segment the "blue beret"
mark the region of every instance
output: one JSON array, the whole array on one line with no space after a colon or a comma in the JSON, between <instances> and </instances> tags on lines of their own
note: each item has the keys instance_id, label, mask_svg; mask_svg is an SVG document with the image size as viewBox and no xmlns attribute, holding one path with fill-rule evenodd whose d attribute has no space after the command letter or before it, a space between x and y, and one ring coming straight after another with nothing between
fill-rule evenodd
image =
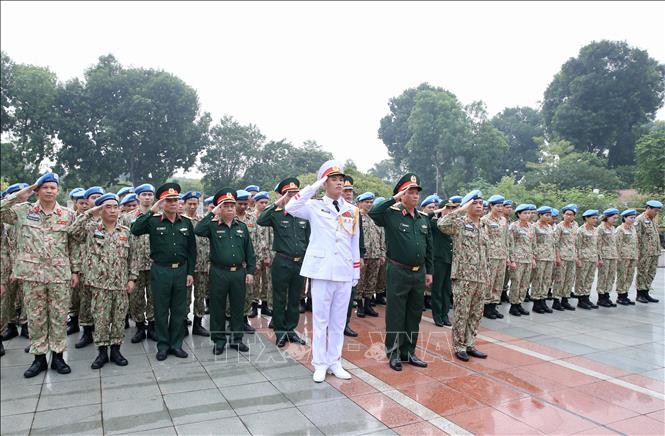
<instances>
[{"instance_id":1,"label":"blue beret","mask_svg":"<svg viewBox=\"0 0 665 436\"><path fill-rule=\"evenodd\" d=\"M84 198L87 199L92 195L97 194L105 194L105 192L103 188L98 186L94 186L89 188L84 192Z\"/></svg>"},{"instance_id":2,"label":"blue beret","mask_svg":"<svg viewBox=\"0 0 665 436\"><path fill-rule=\"evenodd\" d=\"M256 192L258 193L260 189L259 190L259 186L255 185L248 185L244 190L251 193L252 192Z\"/></svg>"},{"instance_id":3,"label":"blue beret","mask_svg":"<svg viewBox=\"0 0 665 436\"><path fill-rule=\"evenodd\" d=\"M457 204L460 204L462 201L462 196L456 195L450 197L449 202Z\"/></svg>"},{"instance_id":4,"label":"blue beret","mask_svg":"<svg viewBox=\"0 0 665 436\"><path fill-rule=\"evenodd\" d=\"M250 194L248 191L240 189L242 190L236 190L236 201L245 201L249 200Z\"/></svg>"},{"instance_id":5,"label":"blue beret","mask_svg":"<svg viewBox=\"0 0 665 436\"><path fill-rule=\"evenodd\" d=\"M588 209L590 210L586 210L582 215L584 218L589 217L597 216L599 213L599 211L594 209Z\"/></svg>"},{"instance_id":6,"label":"blue beret","mask_svg":"<svg viewBox=\"0 0 665 436\"><path fill-rule=\"evenodd\" d=\"M77 200L80 198L82 198L82 196L85 191L84 189L80 187L76 187L70 192L69 197L69 198L73 200Z\"/></svg>"},{"instance_id":7,"label":"blue beret","mask_svg":"<svg viewBox=\"0 0 665 436\"><path fill-rule=\"evenodd\" d=\"M420 207L421 208L433 203L437 203L441 200L440 199L436 194L433 194L428 196L421 202Z\"/></svg>"},{"instance_id":8,"label":"blue beret","mask_svg":"<svg viewBox=\"0 0 665 436\"><path fill-rule=\"evenodd\" d=\"M614 208L609 208L605 210L604 209L603 214L606 218L607 217L614 215L618 215L620 212L618 209Z\"/></svg>"},{"instance_id":9,"label":"blue beret","mask_svg":"<svg viewBox=\"0 0 665 436\"><path fill-rule=\"evenodd\" d=\"M201 195L202 195L201 192L195 191L188 191L182 195L182 199L186 201L187 200L191 198L200 199Z\"/></svg>"},{"instance_id":10,"label":"blue beret","mask_svg":"<svg viewBox=\"0 0 665 436\"><path fill-rule=\"evenodd\" d=\"M114 200L117 202L119 201L118 196L114 193L106 193L96 199L95 200L95 206L98 206L108 200Z\"/></svg>"},{"instance_id":11,"label":"blue beret","mask_svg":"<svg viewBox=\"0 0 665 436\"><path fill-rule=\"evenodd\" d=\"M119 197L126 194L134 193L134 187L130 187L124 187L120 189L117 193L118 197Z\"/></svg>"},{"instance_id":12,"label":"blue beret","mask_svg":"<svg viewBox=\"0 0 665 436\"><path fill-rule=\"evenodd\" d=\"M513 201L511 200L505 200L503 203L504 206L511 206L513 205Z\"/></svg>"},{"instance_id":13,"label":"blue beret","mask_svg":"<svg viewBox=\"0 0 665 436\"><path fill-rule=\"evenodd\" d=\"M529 210L537 211L537 206L534 204L528 204L529 208Z\"/></svg>"},{"instance_id":14,"label":"blue beret","mask_svg":"<svg viewBox=\"0 0 665 436\"><path fill-rule=\"evenodd\" d=\"M376 205L381 203L385 201L386 201L385 197L376 197L373 204Z\"/></svg>"},{"instance_id":15,"label":"blue beret","mask_svg":"<svg viewBox=\"0 0 665 436\"><path fill-rule=\"evenodd\" d=\"M7 194L6 195L6 191L2 190L1 192L0 190L0 198L4 198Z\"/></svg>"},{"instance_id":16,"label":"blue beret","mask_svg":"<svg viewBox=\"0 0 665 436\"><path fill-rule=\"evenodd\" d=\"M654 208L660 209L664 206L663 205L660 201L656 200L650 200L646 202L646 206L648 206Z\"/></svg>"},{"instance_id":17,"label":"blue beret","mask_svg":"<svg viewBox=\"0 0 665 436\"><path fill-rule=\"evenodd\" d=\"M634 209L628 209L624 211L621 214L622 217L633 216L637 215L637 211Z\"/></svg>"},{"instance_id":18,"label":"blue beret","mask_svg":"<svg viewBox=\"0 0 665 436\"><path fill-rule=\"evenodd\" d=\"M503 204L505 200L505 199L503 196L496 194L494 195L493 195L487 200L490 205L499 204L499 203Z\"/></svg>"},{"instance_id":19,"label":"blue beret","mask_svg":"<svg viewBox=\"0 0 665 436\"><path fill-rule=\"evenodd\" d=\"M135 186L134 193L138 195L144 192L150 192L155 193L155 187L151 184L143 184L136 187Z\"/></svg>"},{"instance_id":20,"label":"blue beret","mask_svg":"<svg viewBox=\"0 0 665 436\"><path fill-rule=\"evenodd\" d=\"M560 214L558 209L554 208L552 208L552 212L551 212L553 217L558 217Z\"/></svg>"},{"instance_id":21,"label":"blue beret","mask_svg":"<svg viewBox=\"0 0 665 436\"><path fill-rule=\"evenodd\" d=\"M515 209L515 214L518 214L524 211L526 211L531 210L529 204L527 204L521 203L523 204L519 204Z\"/></svg>"},{"instance_id":22,"label":"blue beret","mask_svg":"<svg viewBox=\"0 0 665 436\"><path fill-rule=\"evenodd\" d=\"M206 206L213 203L213 197L211 196L204 199L203 204Z\"/></svg>"},{"instance_id":23,"label":"blue beret","mask_svg":"<svg viewBox=\"0 0 665 436\"><path fill-rule=\"evenodd\" d=\"M548 206L541 206L541 207L537 209L537 212L542 215L543 214L552 213L552 208Z\"/></svg>"},{"instance_id":24,"label":"blue beret","mask_svg":"<svg viewBox=\"0 0 665 436\"><path fill-rule=\"evenodd\" d=\"M565 212L569 210L575 213L576 215L577 211L577 205L575 204L569 204L561 208L562 213L563 212Z\"/></svg>"},{"instance_id":25,"label":"blue beret","mask_svg":"<svg viewBox=\"0 0 665 436\"><path fill-rule=\"evenodd\" d=\"M136 202L138 201L137 195L135 193L131 193L127 195L120 201L120 204L121 206L127 204L127 203Z\"/></svg>"},{"instance_id":26,"label":"blue beret","mask_svg":"<svg viewBox=\"0 0 665 436\"><path fill-rule=\"evenodd\" d=\"M368 191L361 194L357 197L357 201L361 202L359 201L373 200L375 199L375 195L371 192Z\"/></svg>"},{"instance_id":27,"label":"blue beret","mask_svg":"<svg viewBox=\"0 0 665 436\"><path fill-rule=\"evenodd\" d=\"M482 193L481 191L476 189L477 190L473 190L465 195L462 199L461 201L461 205L463 205L472 200L481 199L482 199Z\"/></svg>"},{"instance_id":28,"label":"blue beret","mask_svg":"<svg viewBox=\"0 0 665 436\"><path fill-rule=\"evenodd\" d=\"M6 190L6 195L8 195L19 191L29 186L27 183L17 183L9 186Z\"/></svg>"},{"instance_id":29,"label":"blue beret","mask_svg":"<svg viewBox=\"0 0 665 436\"><path fill-rule=\"evenodd\" d=\"M261 191L254 195L254 200L257 201L264 199L269 199L269 193L266 191Z\"/></svg>"},{"instance_id":30,"label":"blue beret","mask_svg":"<svg viewBox=\"0 0 665 436\"><path fill-rule=\"evenodd\" d=\"M488 201L483 201L483 206L484 208L488 208L489 206L489 205Z\"/></svg>"},{"instance_id":31,"label":"blue beret","mask_svg":"<svg viewBox=\"0 0 665 436\"><path fill-rule=\"evenodd\" d=\"M38 178L35 184L36 184L37 188L41 187L44 183L53 182L57 184L59 184L59 177L56 173L48 172Z\"/></svg>"}]
</instances>

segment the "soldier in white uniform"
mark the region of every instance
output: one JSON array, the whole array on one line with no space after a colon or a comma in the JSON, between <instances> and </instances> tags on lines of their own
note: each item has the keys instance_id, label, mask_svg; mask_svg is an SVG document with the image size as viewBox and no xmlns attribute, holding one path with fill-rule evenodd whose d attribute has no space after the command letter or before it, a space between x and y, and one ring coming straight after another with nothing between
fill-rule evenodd
<instances>
[{"instance_id":1,"label":"soldier in white uniform","mask_svg":"<svg viewBox=\"0 0 665 436\"><path fill-rule=\"evenodd\" d=\"M359 209L341 198L344 181L343 166L336 161L332 160L322 164L317 174L317 181L301 190L284 208L291 215L310 221L311 235L300 274L310 278L313 307L313 329L312 364L315 369L313 377L315 382L323 382L327 371L339 378L350 379L351 375L341 367L341 358L347 309L352 286L356 285L360 275L359 230ZM322 185L326 193L322 199L311 199Z\"/></svg>"}]
</instances>

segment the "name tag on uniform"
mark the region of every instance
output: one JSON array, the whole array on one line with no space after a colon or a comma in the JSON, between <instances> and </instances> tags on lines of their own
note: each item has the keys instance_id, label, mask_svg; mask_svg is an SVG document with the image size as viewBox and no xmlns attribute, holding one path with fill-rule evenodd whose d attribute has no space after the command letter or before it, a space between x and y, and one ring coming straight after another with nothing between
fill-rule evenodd
<instances>
[{"instance_id":1,"label":"name tag on uniform","mask_svg":"<svg viewBox=\"0 0 665 436\"><path fill-rule=\"evenodd\" d=\"M489 225L491 228L497 228L500 226L497 224L493 223Z\"/></svg>"},{"instance_id":2,"label":"name tag on uniform","mask_svg":"<svg viewBox=\"0 0 665 436\"><path fill-rule=\"evenodd\" d=\"M306 225L307 222L305 221L299 221L299 224L302 225Z\"/></svg>"},{"instance_id":3,"label":"name tag on uniform","mask_svg":"<svg viewBox=\"0 0 665 436\"><path fill-rule=\"evenodd\" d=\"M288 223L290 222L285 220L280 222L282 223L280 224L286 225L290 224Z\"/></svg>"},{"instance_id":4,"label":"name tag on uniform","mask_svg":"<svg viewBox=\"0 0 665 436\"><path fill-rule=\"evenodd\" d=\"M180 228L179 231L182 231L180 232L184 233L188 231L188 228L186 227L182 228Z\"/></svg>"},{"instance_id":5,"label":"name tag on uniform","mask_svg":"<svg viewBox=\"0 0 665 436\"><path fill-rule=\"evenodd\" d=\"M104 239L105 237L104 233L98 230L94 232L93 237L99 239Z\"/></svg>"},{"instance_id":6,"label":"name tag on uniform","mask_svg":"<svg viewBox=\"0 0 665 436\"><path fill-rule=\"evenodd\" d=\"M475 230L475 226L471 224L465 224L464 226L466 230L474 231Z\"/></svg>"},{"instance_id":7,"label":"name tag on uniform","mask_svg":"<svg viewBox=\"0 0 665 436\"><path fill-rule=\"evenodd\" d=\"M223 230L217 230L216 233L219 234L226 234L226 230L222 229Z\"/></svg>"},{"instance_id":8,"label":"name tag on uniform","mask_svg":"<svg viewBox=\"0 0 665 436\"><path fill-rule=\"evenodd\" d=\"M646 224L651 224L651 220L649 220L645 219L644 222Z\"/></svg>"},{"instance_id":9,"label":"name tag on uniform","mask_svg":"<svg viewBox=\"0 0 665 436\"><path fill-rule=\"evenodd\" d=\"M331 211L323 208L321 209L320 210L320 211L328 214L331 214Z\"/></svg>"},{"instance_id":10,"label":"name tag on uniform","mask_svg":"<svg viewBox=\"0 0 665 436\"><path fill-rule=\"evenodd\" d=\"M429 227L426 225L421 225L422 230L423 229L427 229Z\"/></svg>"},{"instance_id":11,"label":"name tag on uniform","mask_svg":"<svg viewBox=\"0 0 665 436\"><path fill-rule=\"evenodd\" d=\"M38 214L32 213L30 214L28 214L26 218L29 220L36 221L40 221L40 216Z\"/></svg>"},{"instance_id":12,"label":"name tag on uniform","mask_svg":"<svg viewBox=\"0 0 665 436\"><path fill-rule=\"evenodd\" d=\"M404 231L406 231L410 229L410 226L408 224L400 223L400 229Z\"/></svg>"},{"instance_id":13,"label":"name tag on uniform","mask_svg":"<svg viewBox=\"0 0 665 436\"><path fill-rule=\"evenodd\" d=\"M161 231L165 231L166 229L165 225L164 227L156 227L156 230Z\"/></svg>"}]
</instances>

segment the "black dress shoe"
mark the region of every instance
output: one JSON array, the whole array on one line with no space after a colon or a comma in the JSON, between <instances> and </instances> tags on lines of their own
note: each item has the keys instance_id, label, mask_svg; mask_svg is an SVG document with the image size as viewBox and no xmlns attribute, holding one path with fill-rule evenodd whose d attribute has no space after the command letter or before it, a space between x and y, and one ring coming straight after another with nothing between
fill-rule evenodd
<instances>
[{"instance_id":1,"label":"black dress shoe","mask_svg":"<svg viewBox=\"0 0 665 436\"><path fill-rule=\"evenodd\" d=\"M35 355L34 361L28 369L24 373L24 378L30 378L34 377L40 373L48 368L48 366L45 354Z\"/></svg>"},{"instance_id":2,"label":"black dress shoe","mask_svg":"<svg viewBox=\"0 0 665 436\"><path fill-rule=\"evenodd\" d=\"M443 327L444 325L444 323L439 321L435 321L435 325L439 327Z\"/></svg>"},{"instance_id":3,"label":"black dress shoe","mask_svg":"<svg viewBox=\"0 0 665 436\"><path fill-rule=\"evenodd\" d=\"M256 330L249 324L249 321L247 316L245 316L244 319L243 329L245 333L250 334L254 334Z\"/></svg>"},{"instance_id":4,"label":"black dress shoe","mask_svg":"<svg viewBox=\"0 0 665 436\"><path fill-rule=\"evenodd\" d=\"M288 341L292 343L296 343L301 345L305 345L306 341L300 337L297 333L293 331L290 331L286 333L286 334Z\"/></svg>"},{"instance_id":5,"label":"black dress shoe","mask_svg":"<svg viewBox=\"0 0 665 436\"><path fill-rule=\"evenodd\" d=\"M409 364L422 368L426 368L428 365L426 362L420 359L415 355L409 355L407 360Z\"/></svg>"},{"instance_id":6,"label":"black dress shoe","mask_svg":"<svg viewBox=\"0 0 665 436\"><path fill-rule=\"evenodd\" d=\"M448 320L444 320L443 325L449 327L453 326L452 325L452 323Z\"/></svg>"},{"instance_id":7,"label":"black dress shoe","mask_svg":"<svg viewBox=\"0 0 665 436\"><path fill-rule=\"evenodd\" d=\"M370 299L369 298L365 298L364 307L364 311L366 315L373 317L378 317L379 313L375 311L372 307L370 303Z\"/></svg>"},{"instance_id":8,"label":"black dress shoe","mask_svg":"<svg viewBox=\"0 0 665 436\"><path fill-rule=\"evenodd\" d=\"M353 337L357 337L358 335L358 333L353 330L347 325L344 330L344 335L346 336Z\"/></svg>"},{"instance_id":9,"label":"black dress shoe","mask_svg":"<svg viewBox=\"0 0 665 436\"><path fill-rule=\"evenodd\" d=\"M226 345L227 344L219 342L221 343L215 343L213 346L213 354L218 355L220 355L224 353L224 350Z\"/></svg>"},{"instance_id":10,"label":"black dress shoe","mask_svg":"<svg viewBox=\"0 0 665 436\"><path fill-rule=\"evenodd\" d=\"M455 355L458 359L466 362L469 361L469 357L466 351L457 351L455 354Z\"/></svg>"},{"instance_id":11,"label":"black dress shoe","mask_svg":"<svg viewBox=\"0 0 665 436\"><path fill-rule=\"evenodd\" d=\"M109 360L119 366L127 366L128 362L126 358L120 353L120 345L111 345L111 348Z\"/></svg>"},{"instance_id":12,"label":"black dress shoe","mask_svg":"<svg viewBox=\"0 0 665 436\"><path fill-rule=\"evenodd\" d=\"M288 341L288 335L285 333L280 336L280 337L276 339L276 343L277 347L282 348L285 346Z\"/></svg>"},{"instance_id":13,"label":"black dress shoe","mask_svg":"<svg viewBox=\"0 0 665 436\"><path fill-rule=\"evenodd\" d=\"M52 352L52 356L51 369L55 369L59 374L67 374L71 373L71 369L68 364L64 361L62 352L58 353Z\"/></svg>"},{"instance_id":14,"label":"black dress shoe","mask_svg":"<svg viewBox=\"0 0 665 436\"><path fill-rule=\"evenodd\" d=\"M393 354L390 358L389 363L390 368L396 371L401 371L402 369L402 365L401 360L397 354Z\"/></svg>"},{"instance_id":15,"label":"black dress shoe","mask_svg":"<svg viewBox=\"0 0 665 436\"><path fill-rule=\"evenodd\" d=\"M250 318L256 318L258 315L258 303L256 302L252 302L251 305L251 311L249 315L247 316Z\"/></svg>"},{"instance_id":16,"label":"black dress shoe","mask_svg":"<svg viewBox=\"0 0 665 436\"><path fill-rule=\"evenodd\" d=\"M157 338L155 332L155 322L153 321L149 321L148 324L147 328L146 333L147 338L153 341L157 342Z\"/></svg>"},{"instance_id":17,"label":"black dress shoe","mask_svg":"<svg viewBox=\"0 0 665 436\"><path fill-rule=\"evenodd\" d=\"M480 351L474 348L467 348L467 350L466 352L468 356L472 356L472 357L484 359L487 358L487 354Z\"/></svg>"},{"instance_id":18,"label":"black dress shoe","mask_svg":"<svg viewBox=\"0 0 665 436\"><path fill-rule=\"evenodd\" d=\"M273 311L269 308L266 302L262 302L261 307L261 314L267 316L271 316L273 315Z\"/></svg>"},{"instance_id":19,"label":"black dress shoe","mask_svg":"<svg viewBox=\"0 0 665 436\"><path fill-rule=\"evenodd\" d=\"M168 354L167 351L158 351L156 355L156 359L159 361L162 361L166 359Z\"/></svg>"},{"instance_id":20,"label":"black dress shoe","mask_svg":"<svg viewBox=\"0 0 665 436\"><path fill-rule=\"evenodd\" d=\"M382 305L386 305L387 301L386 302L386 297L384 293L378 293L375 300L376 304Z\"/></svg>"},{"instance_id":21,"label":"black dress shoe","mask_svg":"<svg viewBox=\"0 0 665 436\"><path fill-rule=\"evenodd\" d=\"M180 348L178 349L170 349L169 352L175 356L179 358L184 358L188 357L188 353L183 350Z\"/></svg>"},{"instance_id":22,"label":"black dress shoe","mask_svg":"<svg viewBox=\"0 0 665 436\"><path fill-rule=\"evenodd\" d=\"M249 347L245 344L243 342L239 342L237 343L232 343L231 342L230 347L237 350L241 352L245 352L249 351Z\"/></svg>"}]
</instances>

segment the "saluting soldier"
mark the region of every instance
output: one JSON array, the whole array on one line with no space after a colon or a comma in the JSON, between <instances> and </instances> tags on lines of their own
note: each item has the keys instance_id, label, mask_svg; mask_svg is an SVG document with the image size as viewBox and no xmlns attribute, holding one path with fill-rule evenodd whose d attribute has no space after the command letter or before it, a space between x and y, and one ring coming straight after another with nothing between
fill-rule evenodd
<instances>
[{"instance_id":1,"label":"saluting soldier","mask_svg":"<svg viewBox=\"0 0 665 436\"><path fill-rule=\"evenodd\" d=\"M255 206L255 196L259 193L260 189L258 185L248 185L244 190L249 193L248 204L248 210L253 213Z\"/></svg>"},{"instance_id":2,"label":"saluting soldier","mask_svg":"<svg viewBox=\"0 0 665 436\"><path fill-rule=\"evenodd\" d=\"M576 264L576 233L578 225L575 221L575 217L577 212L577 206L574 204L569 204L560 209L564 219L556 226L554 233L555 259L556 268L553 273L553 291L554 299L552 308L559 311L566 310L574 311L575 309L568 301L568 297L572 290L575 284Z\"/></svg>"},{"instance_id":3,"label":"saluting soldier","mask_svg":"<svg viewBox=\"0 0 665 436\"><path fill-rule=\"evenodd\" d=\"M345 323L344 336L357 337L358 333L351 328L350 325L351 316L353 311L354 304L357 296L357 284L352 287L351 294L347 310L346 325ZM353 204L354 196L353 179L350 175L345 175L342 193L342 197L350 204ZM359 228L359 245L361 261L361 268L363 267L366 251L364 243L364 235L362 214L359 214L358 218L360 223Z\"/></svg>"},{"instance_id":4,"label":"saluting soldier","mask_svg":"<svg viewBox=\"0 0 665 436\"><path fill-rule=\"evenodd\" d=\"M387 251L387 290L385 350L389 360L389 365L393 370L402 371L402 360L418 367L426 367L427 363L416 356L415 352L422 312L425 288L431 286L433 269L432 240L428 216L418 211L417 207L421 191L420 180L414 173L407 173L398 182L393 190L394 196L378 205L373 206L368 213L376 224L384 228Z\"/></svg>"},{"instance_id":5,"label":"saluting soldier","mask_svg":"<svg viewBox=\"0 0 665 436\"><path fill-rule=\"evenodd\" d=\"M420 204L420 208L419 208L421 212L428 215L437 208L438 203L442 200L435 194L431 194L426 197ZM432 288L426 288L424 295L424 305L422 310L425 311L432 308Z\"/></svg>"},{"instance_id":6,"label":"saluting soldier","mask_svg":"<svg viewBox=\"0 0 665 436\"><path fill-rule=\"evenodd\" d=\"M375 303L381 305L386 305L387 302L386 297L386 266L385 261L379 267L377 282L376 287L376 292ZM386 254L385 249L385 231L383 227L379 227L381 238L384 242L384 246L383 257L385 258ZM376 197L373 203L373 206L385 201L385 197Z\"/></svg>"},{"instance_id":7,"label":"saluting soldier","mask_svg":"<svg viewBox=\"0 0 665 436\"><path fill-rule=\"evenodd\" d=\"M649 295L656 273L657 264L660 253L660 249L658 232L657 217L662 207L662 202L655 200L650 200L646 202L646 210L636 218L635 222L637 231L638 243L637 278L637 301L644 303L656 303L660 300L654 298Z\"/></svg>"},{"instance_id":8,"label":"saluting soldier","mask_svg":"<svg viewBox=\"0 0 665 436\"><path fill-rule=\"evenodd\" d=\"M91 365L91 369L98 369L104 366L109 360L120 366L125 366L129 363L119 351L124 338L124 321L128 306L128 294L133 291L138 273L132 269L132 261L130 247L130 229L118 223L119 203L117 194L107 193L95 199L94 207L78 217L72 227L72 237L82 244L82 249L89 253L91 261L86 275L91 291L91 310L95 324L94 341L98 348L98 355ZM92 214L100 214L100 221L96 220ZM110 346L110 359L107 351Z\"/></svg>"},{"instance_id":9,"label":"saluting soldier","mask_svg":"<svg viewBox=\"0 0 665 436\"><path fill-rule=\"evenodd\" d=\"M589 299L597 265L598 266L603 262L599 259L596 229L595 229L599 214L598 210L592 209L584 211L583 216L584 224L577 229L576 238L577 266L575 292L578 298L578 303L577 307L588 310L598 308L598 306L592 303Z\"/></svg>"},{"instance_id":10,"label":"saluting soldier","mask_svg":"<svg viewBox=\"0 0 665 436\"><path fill-rule=\"evenodd\" d=\"M138 208L139 204L137 195L135 193L131 193L126 195L120 200L121 214L130 213Z\"/></svg>"},{"instance_id":11,"label":"saluting soldier","mask_svg":"<svg viewBox=\"0 0 665 436\"><path fill-rule=\"evenodd\" d=\"M375 195L371 192L366 192L358 196L357 206L360 211L363 230L363 236L365 251L364 261L360 273L360 278L357 286L358 296L357 317L363 317L366 315L374 317L380 316L372 307L371 302L373 295L377 288L376 284L378 279L380 267L385 261L385 242L383 236L382 229L367 215L374 201Z\"/></svg>"},{"instance_id":12,"label":"saluting soldier","mask_svg":"<svg viewBox=\"0 0 665 436\"><path fill-rule=\"evenodd\" d=\"M35 184L7 197L0 202L0 216L3 223L14 225L17 237L17 248L13 274L18 279L22 280L23 291L31 330L30 335L31 341L30 352L36 356L33 362L23 376L27 378L33 377L47 369L46 353L50 350L52 354L51 368L62 374L67 374L72 371L63 358L63 353L66 348L66 322L69 304L70 288L75 287L78 282L77 253L68 231L76 218L74 211L60 206L56 200L59 189L59 177L55 174L50 172L41 176ZM37 203L19 203L20 199L28 197L32 190L37 193Z\"/></svg>"},{"instance_id":13,"label":"saluting soldier","mask_svg":"<svg viewBox=\"0 0 665 436\"><path fill-rule=\"evenodd\" d=\"M134 187L132 186L127 186L122 188L116 193L120 203L127 196L134 193Z\"/></svg>"},{"instance_id":14,"label":"saluting soldier","mask_svg":"<svg viewBox=\"0 0 665 436\"><path fill-rule=\"evenodd\" d=\"M271 267L273 260L272 248L273 244L273 231L272 227L261 226L258 222L261 215L269 203L269 194L265 191L260 191L254 197L254 209L257 220L255 252L257 260L257 268L254 281L254 285L261 301L261 314L267 316L272 316L273 312Z\"/></svg>"},{"instance_id":15,"label":"saluting soldier","mask_svg":"<svg viewBox=\"0 0 665 436\"><path fill-rule=\"evenodd\" d=\"M509 228L513 218L513 201L509 199L505 199L503 203L503 214L507 224L508 228ZM509 284L510 278L510 266L506 266L503 287L500 299L500 303L506 302L510 302L508 295Z\"/></svg>"},{"instance_id":16,"label":"saluting soldier","mask_svg":"<svg viewBox=\"0 0 665 436\"><path fill-rule=\"evenodd\" d=\"M1 234L0 241L0 331L4 331L7 326L9 315L13 309L6 307L6 296L9 285L11 270L11 260L9 252L8 235L8 227L6 224L2 223L0 227ZM0 336L0 357L4 356L5 352L3 344L3 340ZM4 198L4 191L2 191L2 198Z\"/></svg>"},{"instance_id":17,"label":"saluting soldier","mask_svg":"<svg viewBox=\"0 0 665 436\"><path fill-rule=\"evenodd\" d=\"M534 253L536 262L535 271L535 279L533 285L533 305L532 310L537 313L553 313L552 309L547 306L546 299L552 280L553 268L555 260L555 248L554 229L551 224L552 207L546 206L542 206L536 210L540 218L534 226L535 238L535 242Z\"/></svg>"},{"instance_id":18,"label":"saluting soldier","mask_svg":"<svg viewBox=\"0 0 665 436\"><path fill-rule=\"evenodd\" d=\"M633 305L636 303L628 298L628 292L635 275L638 252L637 231L636 232L635 219L638 212L634 209L629 209L621 212L622 224L615 230L615 237L617 245L617 252L618 256L617 267L617 283L616 287L618 295L617 303L623 305Z\"/></svg>"},{"instance_id":19,"label":"saluting soldier","mask_svg":"<svg viewBox=\"0 0 665 436\"><path fill-rule=\"evenodd\" d=\"M248 351L249 347L242 342L243 334L243 310L245 302L246 285L252 285L256 261L248 227L236 217L236 191L230 188L223 188L214 195L213 203L215 207L196 225L195 232L197 236L208 238L210 242L210 315L211 337L213 344L213 353L217 355L222 354L230 336L230 347L242 352ZM230 331L225 328L226 300L230 300Z\"/></svg>"},{"instance_id":20,"label":"saluting soldier","mask_svg":"<svg viewBox=\"0 0 665 436\"><path fill-rule=\"evenodd\" d=\"M157 201L148 211L137 218L131 226L131 233L137 236L149 234L150 242L150 257L152 261L150 276L151 288L154 295L155 329L158 351L155 358L160 361L165 360L170 353L180 358L185 358L189 355L182 349L183 333L182 324L186 311L186 287L193 285L193 275L196 262L196 244L193 226L190 220L177 213L180 189L177 183L166 183L156 190ZM164 209L160 213L160 207Z\"/></svg>"},{"instance_id":21,"label":"saluting soldier","mask_svg":"<svg viewBox=\"0 0 665 436\"><path fill-rule=\"evenodd\" d=\"M615 208L609 208L604 211L601 219L601 223L596 230L598 238L598 250L601 263L598 269L598 277L597 286L598 300L597 305L605 307L614 307L618 306L610 300L610 294L613 290L616 278L616 271L618 255L616 239L615 238L615 222L619 214L619 210Z\"/></svg>"},{"instance_id":22,"label":"saluting soldier","mask_svg":"<svg viewBox=\"0 0 665 436\"><path fill-rule=\"evenodd\" d=\"M71 335L80 331L78 313L79 315L80 301L80 289L83 285L80 279L76 287L71 290L70 301L69 319L67 323L67 335ZM73 209L78 217L87 210L89 209L89 203L84 198L85 189L78 187L72 190L69 195L69 196L72 201ZM72 242L76 244L78 242L74 241Z\"/></svg>"},{"instance_id":23,"label":"saluting soldier","mask_svg":"<svg viewBox=\"0 0 665 436\"><path fill-rule=\"evenodd\" d=\"M299 321L299 302L305 279L300 274L303 261L308 246L311 231L309 222L302 218L298 218L286 212L285 207L299 191L300 182L297 178L289 177L281 181L275 188L275 192L280 196L275 203L265 208L258 218L257 223L261 229L271 228L274 236L272 250L276 253L271 265L272 285L272 297L273 311L272 322L276 337L276 343L279 348L283 347L287 341L301 344L305 344L304 340L298 336L295 330Z\"/></svg>"},{"instance_id":24,"label":"saluting soldier","mask_svg":"<svg viewBox=\"0 0 665 436\"><path fill-rule=\"evenodd\" d=\"M256 216L253 212L248 210L249 206L250 193L245 190L236 190L236 218L241 222L245 224L248 230L254 246L256 235ZM243 320L243 328L246 333L251 334L255 334L255 328L250 325L249 318L256 318L258 314L258 297L253 283L246 286L244 317Z\"/></svg>"},{"instance_id":25,"label":"saluting soldier","mask_svg":"<svg viewBox=\"0 0 665 436\"><path fill-rule=\"evenodd\" d=\"M449 320L448 313L450 309L452 298L451 268L453 256L453 241L450 235L444 233L438 230L438 220L455 210L460 204L453 202L452 197L447 201L443 200L438 204L439 208L431 213L430 225L433 242L433 265L432 302L432 314L435 325L440 327L452 325Z\"/></svg>"},{"instance_id":26,"label":"saluting soldier","mask_svg":"<svg viewBox=\"0 0 665 436\"><path fill-rule=\"evenodd\" d=\"M525 309L522 305L526 296L532 269L535 265L534 250L535 252L535 233L533 227L530 223L532 212L536 210L535 206L530 204L520 204L514 209L518 219L509 226L509 237L508 254L511 265L510 292L510 308L509 313L514 316L528 315L530 312Z\"/></svg>"},{"instance_id":27,"label":"saluting soldier","mask_svg":"<svg viewBox=\"0 0 665 436\"><path fill-rule=\"evenodd\" d=\"M487 200L489 207L489 213L485 215L481 218L481 225L488 237L488 247L487 251L489 274L488 290L485 296L485 302L483 314L487 318L492 319L503 318L503 316L496 308L497 304L500 304L500 296L503 288L505 271L508 265L508 224L503 214L503 204L505 199L502 195L493 195Z\"/></svg>"}]
</instances>

